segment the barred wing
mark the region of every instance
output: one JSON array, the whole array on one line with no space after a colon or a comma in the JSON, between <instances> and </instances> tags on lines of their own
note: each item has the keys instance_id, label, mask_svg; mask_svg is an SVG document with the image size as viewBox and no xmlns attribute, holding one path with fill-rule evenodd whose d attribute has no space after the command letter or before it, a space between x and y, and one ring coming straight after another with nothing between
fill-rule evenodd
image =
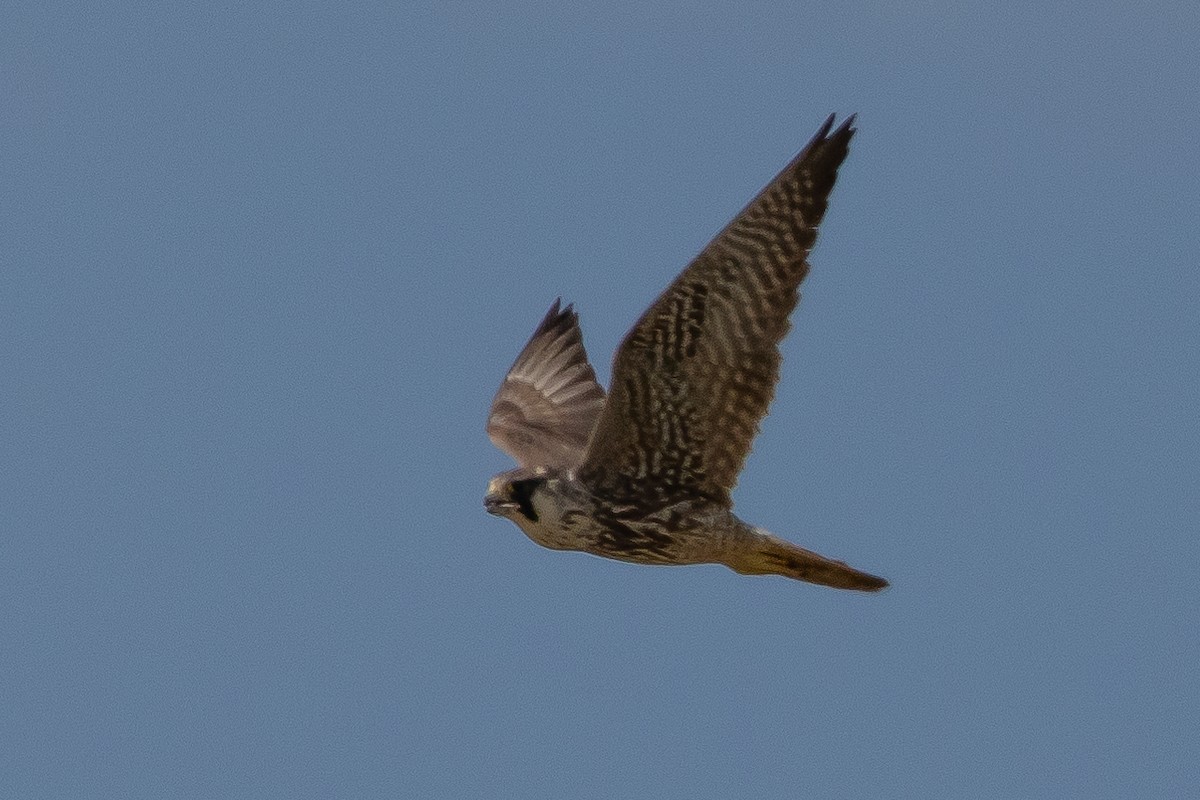
<instances>
[{"instance_id":1,"label":"barred wing","mask_svg":"<svg viewBox=\"0 0 1200 800\"><path fill-rule=\"evenodd\" d=\"M523 467L548 466L573 468L581 461L588 441L605 402L605 396L587 359L576 314L570 304L562 310L557 299L507 374L493 401L486 427L489 437L495 445L512 456Z\"/></svg>"},{"instance_id":2,"label":"barred wing","mask_svg":"<svg viewBox=\"0 0 1200 800\"><path fill-rule=\"evenodd\" d=\"M579 478L595 492L620 501L652 506L691 497L731 506L730 494L773 395L781 359L777 346L789 328L788 318L799 299L798 287L810 269L807 259L852 134L853 115L831 134L832 115L799 155L710 243L653 304L627 335L615 356L610 394L579 472Z\"/></svg>"}]
</instances>

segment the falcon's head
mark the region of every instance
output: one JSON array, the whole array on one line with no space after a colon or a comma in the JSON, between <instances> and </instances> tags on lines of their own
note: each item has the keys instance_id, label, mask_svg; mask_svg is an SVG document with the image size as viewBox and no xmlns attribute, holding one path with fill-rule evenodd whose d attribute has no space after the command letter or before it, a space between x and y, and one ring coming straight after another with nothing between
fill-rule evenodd
<instances>
[{"instance_id":1,"label":"falcon's head","mask_svg":"<svg viewBox=\"0 0 1200 800\"><path fill-rule=\"evenodd\" d=\"M575 529L578 519L590 517L595 511L594 502L587 490L575 481L571 472L543 466L532 468L518 468L495 476L489 483L483 504L489 513L509 519L538 544L553 549L579 549L578 533Z\"/></svg>"},{"instance_id":2,"label":"falcon's head","mask_svg":"<svg viewBox=\"0 0 1200 800\"><path fill-rule=\"evenodd\" d=\"M522 521L537 522L539 517L534 501L535 492L540 488L544 487L548 479L544 472L525 469L517 469L497 475L490 480L484 500L484 506L488 513L511 519L520 525Z\"/></svg>"}]
</instances>

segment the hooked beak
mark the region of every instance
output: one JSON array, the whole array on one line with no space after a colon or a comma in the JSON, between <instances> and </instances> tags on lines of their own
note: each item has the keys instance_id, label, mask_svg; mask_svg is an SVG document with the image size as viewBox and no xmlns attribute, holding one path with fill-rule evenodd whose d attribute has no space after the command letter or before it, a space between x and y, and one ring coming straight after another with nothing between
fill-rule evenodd
<instances>
[{"instance_id":1,"label":"hooked beak","mask_svg":"<svg viewBox=\"0 0 1200 800\"><path fill-rule=\"evenodd\" d=\"M509 511L518 507L511 495L511 484L498 478L494 478L489 482L484 501L485 510L490 514L503 516Z\"/></svg>"}]
</instances>

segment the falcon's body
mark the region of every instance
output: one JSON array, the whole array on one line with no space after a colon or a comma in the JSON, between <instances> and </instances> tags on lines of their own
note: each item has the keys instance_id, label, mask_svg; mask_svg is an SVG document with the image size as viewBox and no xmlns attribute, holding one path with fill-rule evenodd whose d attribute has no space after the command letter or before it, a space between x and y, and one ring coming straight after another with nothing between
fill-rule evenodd
<instances>
[{"instance_id":1,"label":"falcon's body","mask_svg":"<svg viewBox=\"0 0 1200 800\"><path fill-rule=\"evenodd\" d=\"M849 120L831 134L832 116L807 146L680 275L631 330L615 356L611 392L606 398L585 355L576 314L556 301L509 372L494 401L487 425L490 438L517 459L520 467L492 478L484 502L489 512L510 518L535 542L551 549L574 550L641 564L721 563L744 574L776 574L836 587L873 591L887 586L886 581L798 547L746 523L733 514L730 493L773 394L780 358L776 344L785 336L826 202L854 131Z\"/></svg>"}]
</instances>

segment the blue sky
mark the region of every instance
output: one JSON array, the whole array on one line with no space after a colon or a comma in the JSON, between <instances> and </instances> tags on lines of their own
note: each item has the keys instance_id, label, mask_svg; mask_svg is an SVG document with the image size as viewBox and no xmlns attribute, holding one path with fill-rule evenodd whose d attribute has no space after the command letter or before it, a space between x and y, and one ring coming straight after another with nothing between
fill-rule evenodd
<instances>
[{"instance_id":1,"label":"blue sky","mask_svg":"<svg viewBox=\"0 0 1200 800\"><path fill-rule=\"evenodd\" d=\"M1200 560L1200 320L1199 13L1193 4L848 4L838 9L756 4L565 11L555 6L351 4L16 5L0 30L0 531L0 795L8 797L1156 797L1183 796L1200 782L1200 640L1194 575ZM555 296L576 303L602 381L623 332L682 266L799 149L829 112L860 114L789 340L779 394L735 495L741 515L795 541L891 579L890 590L872 597L709 568L653 569L540 549L480 505L487 478L510 465L481 432L492 391Z\"/></svg>"}]
</instances>

